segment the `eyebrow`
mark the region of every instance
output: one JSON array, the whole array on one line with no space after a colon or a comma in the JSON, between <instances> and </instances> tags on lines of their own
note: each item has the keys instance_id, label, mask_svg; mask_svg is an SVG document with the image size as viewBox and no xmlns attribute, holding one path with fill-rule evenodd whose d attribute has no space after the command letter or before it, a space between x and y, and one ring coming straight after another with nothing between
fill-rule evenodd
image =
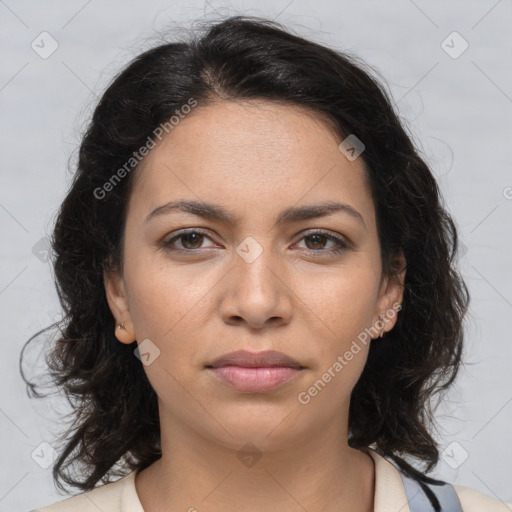
<instances>
[{"instance_id":1,"label":"eyebrow","mask_svg":"<svg viewBox=\"0 0 512 512\"><path fill-rule=\"evenodd\" d=\"M158 207L149 213L143 222L146 223L155 218L172 212L179 211L193 214L206 219L218 221L230 225L236 224L237 218L222 206L215 204L206 202L190 200L180 200L167 203ZM282 211L276 219L275 224L279 226L305 220L323 217L338 212L343 212L358 220L366 229L367 227L361 214L353 207L345 203L329 201L311 205L297 206L290 207Z\"/></svg>"}]
</instances>

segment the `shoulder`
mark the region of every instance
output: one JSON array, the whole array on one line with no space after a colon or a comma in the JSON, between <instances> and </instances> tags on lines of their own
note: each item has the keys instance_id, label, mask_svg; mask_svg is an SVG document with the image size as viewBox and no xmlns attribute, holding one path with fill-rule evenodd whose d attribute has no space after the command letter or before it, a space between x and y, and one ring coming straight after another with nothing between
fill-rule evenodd
<instances>
[{"instance_id":1,"label":"shoulder","mask_svg":"<svg viewBox=\"0 0 512 512\"><path fill-rule=\"evenodd\" d=\"M110 512L122 512L122 501L125 488L130 484L134 477L134 471L114 482L102 485L91 490L41 508L35 509L29 512L98 512L98 510L107 510Z\"/></svg>"},{"instance_id":2,"label":"shoulder","mask_svg":"<svg viewBox=\"0 0 512 512\"><path fill-rule=\"evenodd\" d=\"M374 460L375 464L375 495L374 499L376 512L402 510L403 512L412 510L412 507L404 507L404 503L412 504L406 493L404 477L401 471L389 460L370 446L368 452ZM512 512L512 503L508 503L501 501L498 497L493 498L472 488L459 485L452 484L461 506L462 512Z\"/></svg>"},{"instance_id":3,"label":"shoulder","mask_svg":"<svg viewBox=\"0 0 512 512\"><path fill-rule=\"evenodd\" d=\"M453 485L462 507L463 512L512 512L512 503L506 503L497 499L491 498L491 497L472 488L463 486Z\"/></svg>"}]
</instances>

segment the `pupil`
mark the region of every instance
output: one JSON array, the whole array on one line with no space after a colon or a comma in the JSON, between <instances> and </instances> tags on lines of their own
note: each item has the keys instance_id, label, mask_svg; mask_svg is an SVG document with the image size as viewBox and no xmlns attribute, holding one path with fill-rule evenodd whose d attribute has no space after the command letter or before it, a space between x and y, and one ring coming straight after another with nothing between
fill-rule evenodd
<instances>
[{"instance_id":1,"label":"pupil","mask_svg":"<svg viewBox=\"0 0 512 512\"><path fill-rule=\"evenodd\" d=\"M190 238L192 238L196 237L196 242L192 241L192 245L194 246L198 242L197 238L201 239L202 235L198 233L189 233L184 236L184 240L188 243L185 244L185 246L189 245ZM195 248L197 247L192 247Z\"/></svg>"},{"instance_id":2,"label":"pupil","mask_svg":"<svg viewBox=\"0 0 512 512\"><path fill-rule=\"evenodd\" d=\"M316 234L314 235L310 235L309 237L310 241L312 239L317 241L315 242L314 240L313 244L317 243L321 243L319 244L322 245L320 240L320 241L318 240L323 238L323 235Z\"/></svg>"}]
</instances>

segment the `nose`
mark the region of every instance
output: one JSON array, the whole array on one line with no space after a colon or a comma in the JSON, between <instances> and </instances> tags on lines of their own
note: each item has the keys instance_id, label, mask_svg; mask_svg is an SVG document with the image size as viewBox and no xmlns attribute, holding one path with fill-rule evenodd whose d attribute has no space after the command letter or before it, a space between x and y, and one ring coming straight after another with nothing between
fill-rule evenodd
<instances>
[{"instance_id":1,"label":"nose","mask_svg":"<svg viewBox=\"0 0 512 512\"><path fill-rule=\"evenodd\" d=\"M238 256L233 269L229 272L224 281L224 296L221 307L221 312L224 322L230 325L245 325L252 329L263 329L267 327L275 327L289 323L291 319L294 293L291 286L289 273L273 253L271 249L266 248L252 261Z\"/></svg>"}]
</instances>

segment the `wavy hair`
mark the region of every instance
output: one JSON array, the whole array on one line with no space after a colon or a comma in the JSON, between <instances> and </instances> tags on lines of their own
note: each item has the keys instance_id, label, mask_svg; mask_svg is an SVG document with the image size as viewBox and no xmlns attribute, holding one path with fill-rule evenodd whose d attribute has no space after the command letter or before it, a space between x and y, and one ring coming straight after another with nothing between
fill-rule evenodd
<instances>
[{"instance_id":1,"label":"wavy hair","mask_svg":"<svg viewBox=\"0 0 512 512\"><path fill-rule=\"evenodd\" d=\"M63 318L30 338L21 351L20 369L30 395L44 397L22 372L23 355L28 343L47 330L57 328L57 339L46 358L52 385L62 389L72 407L72 423L64 434L65 445L53 468L54 481L63 490L61 481L85 491L135 469L142 470L161 456L157 398L134 351L138 343L120 344L114 334L115 323L105 296L103 269L123 269L122 249L127 205L137 173L137 166L99 199L96 192L153 136L155 131L193 97L200 107L213 101L263 99L305 108L327 120L340 138L353 134L364 143L363 161L377 216L383 271L389 276L399 271L395 257L401 250L407 265L401 313L394 328L370 346L367 363L351 395L349 418L349 445L354 448L372 447L426 487L423 482L436 483L404 458L411 456L426 464L427 473L438 463L439 451L430 431L435 427L433 397L441 397L453 382L462 363L463 323L470 296L456 265L458 241L455 223L445 208L435 178L394 109L392 97L366 64L355 56L300 37L276 22L253 16L234 16L211 23L187 39L157 45L135 57L111 82L96 107L80 145L76 170L68 192L60 207L51 238L51 257ZM436 497L430 492L431 501L438 507ZM79 467L75 477L70 470Z\"/></svg>"}]
</instances>

